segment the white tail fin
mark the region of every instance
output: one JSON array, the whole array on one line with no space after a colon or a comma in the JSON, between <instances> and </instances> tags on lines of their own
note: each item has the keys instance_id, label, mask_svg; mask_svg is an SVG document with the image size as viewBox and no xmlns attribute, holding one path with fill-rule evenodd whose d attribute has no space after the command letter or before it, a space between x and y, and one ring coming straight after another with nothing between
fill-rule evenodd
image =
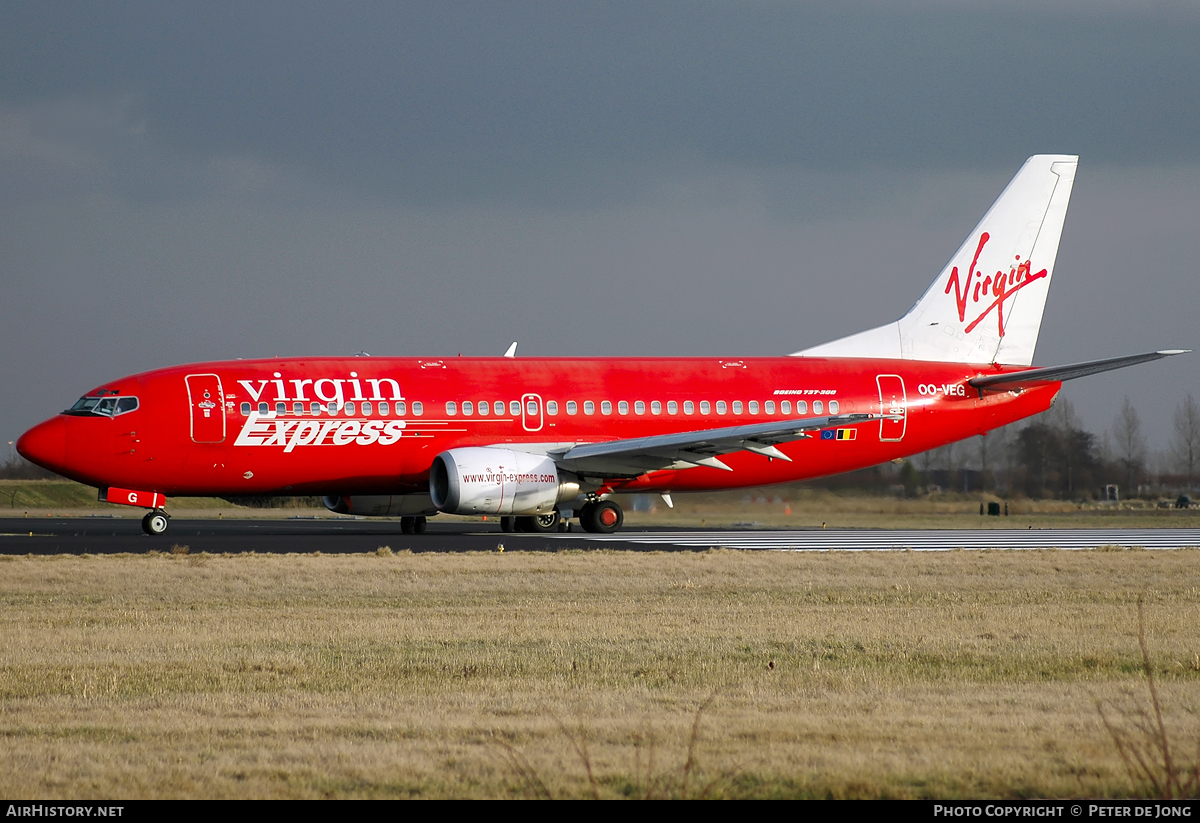
<instances>
[{"instance_id":1,"label":"white tail fin","mask_svg":"<svg viewBox=\"0 0 1200 823\"><path fill-rule=\"evenodd\" d=\"M799 356L882 358L1031 366L1078 160L1074 155L1039 155L1030 157L928 289L904 317L892 323L795 353Z\"/></svg>"}]
</instances>

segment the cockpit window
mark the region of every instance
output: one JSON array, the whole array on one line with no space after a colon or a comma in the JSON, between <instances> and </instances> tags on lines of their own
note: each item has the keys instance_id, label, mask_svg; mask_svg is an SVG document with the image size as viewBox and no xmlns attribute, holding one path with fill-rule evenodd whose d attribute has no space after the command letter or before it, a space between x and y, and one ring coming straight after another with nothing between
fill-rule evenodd
<instances>
[{"instance_id":1,"label":"cockpit window","mask_svg":"<svg viewBox=\"0 0 1200 823\"><path fill-rule=\"evenodd\" d=\"M99 402L100 398L96 397L90 397L86 396L81 398L67 411L74 412L80 412L85 413L90 412L95 405Z\"/></svg>"},{"instance_id":2,"label":"cockpit window","mask_svg":"<svg viewBox=\"0 0 1200 823\"><path fill-rule=\"evenodd\" d=\"M106 397L88 396L82 397L69 409L64 413L76 416L92 416L115 417L136 410L139 405L138 397L129 396L119 396L111 395Z\"/></svg>"}]
</instances>

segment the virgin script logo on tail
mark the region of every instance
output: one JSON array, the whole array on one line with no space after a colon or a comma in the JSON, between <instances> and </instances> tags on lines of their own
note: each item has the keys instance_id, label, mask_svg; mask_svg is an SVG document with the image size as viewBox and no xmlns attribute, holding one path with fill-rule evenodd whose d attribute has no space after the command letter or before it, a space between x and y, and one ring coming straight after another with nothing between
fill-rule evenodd
<instances>
[{"instance_id":1,"label":"virgin script logo on tail","mask_svg":"<svg viewBox=\"0 0 1200 823\"><path fill-rule=\"evenodd\" d=\"M1004 304L1021 289L1047 276L1047 269L1031 274L1031 260L1020 261L1019 254L1007 274L1001 271L985 277L976 267L984 247L991 237L988 232L982 232L964 284L961 282L958 266L953 268L945 290L946 295L953 289L960 322L967 322L968 302L975 304L989 300L979 314L965 326L964 333L970 333L991 311L996 310L999 337L1004 337L1005 330Z\"/></svg>"}]
</instances>

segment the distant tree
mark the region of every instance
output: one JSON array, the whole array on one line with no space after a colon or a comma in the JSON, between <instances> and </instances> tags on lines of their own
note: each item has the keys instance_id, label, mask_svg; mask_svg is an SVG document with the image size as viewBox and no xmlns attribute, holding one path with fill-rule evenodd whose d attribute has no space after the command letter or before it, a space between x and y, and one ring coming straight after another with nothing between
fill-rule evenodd
<instances>
[{"instance_id":1,"label":"distant tree","mask_svg":"<svg viewBox=\"0 0 1200 823\"><path fill-rule=\"evenodd\" d=\"M989 462L991 466L993 482L993 489L1012 492L1017 486L1015 478L1018 466L1012 443L1019 430L1014 427L1001 427L990 432L986 439L991 441L987 448Z\"/></svg>"},{"instance_id":2,"label":"distant tree","mask_svg":"<svg viewBox=\"0 0 1200 823\"><path fill-rule=\"evenodd\" d=\"M990 439L988 435L980 435L977 439L980 469L980 484L981 490L986 491L988 487L988 483L989 461L988 462Z\"/></svg>"},{"instance_id":3,"label":"distant tree","mask_svg":"<svg viewBox=\"0 0 1200 823\"><path fill-rule=\"evenodd\" d=\"M1060 399L1049 412L1028 424L1019 431L1010 450L1010 484L1031 497L1039 497L1051 494L1063 498L1076 498L1084 491L1089 491L1095 487L1100 466L1096 451L1097 441L1095 436L1081 428L1070 402Z\"/></svg>"},{"instance_id":4,"label":"distant tree","mask_svg":"<svg viewBox=\"0 0 1200 823\"><path fill-rule=\"evenodd\" d=\"M1122 469L1127 483L1126 495L1133 495L1136 491L1138 479L1142 472L1145 461L1146 451L1145 441L1141 431L1140 417L1127 396L1112 426L1113 444L1116 458Z\"/></svg>"},{"instance_id":5,"label":"distant tree","mask_svg":"<svg viewBox=\"0 0 1200 823\"><path fill-rule=\"evenodd\" d=\"M4 464L0 468L0 479L58 479L60 476L37 465L29 462L18 456Z\"/></svg>"},{"instance_id":6,"label":"distant tree","mask_svg":"<svg viewBox=\"0 0 1200 823\"><path fill-rule=\"evenodd\" d=\"M1060 396L1046 415L1048 424L1051 428L1056 441L1056 453L1060 484L1069 497L1074 493L1078 472L1078 464L1084 456L1077 453L1081 445L1079 435L1087 435L1080 428L1071 402Z\"/></svg>"},{"instance_id":7,"label":"distant tree","mask_svg":"<svg viewBox=\"0 0 1200 823\"><path fill-rule=\"evenodd\" d=\"M1054 461L1057 443L1052 427L1043 422L1039 421L1028 424L1019 432L1014 447L1018 456L1016 461L1020 467L1021 488L1028 497L1038 498L1045 496L1051 468Z\"/></svg>"},{"instance_id":8,"label":"distant tree","mask_svg":"<svg viewBox=\"0 0 1200 823\"><path fill-rule=\"evenodd\" d=\"M1195 481L1197 464L1200 460L1200 408L1190 393L1178 405L1173 416L1174 432L1174 441L1173 445L1178 465L1185 475L1189 489Z\"/></svg>"},{"instance_id":9,"label":"distant tree","mask_svg":"<svg viewBox=\"0 0 1200 823\"><path fill-rule=\"evenodd\" d=\"M899 476L900 481L903 485L906 498L916 496L920 482L920 476L911 460L905 460L902 465Z\"/></svg>"}]
</instances>

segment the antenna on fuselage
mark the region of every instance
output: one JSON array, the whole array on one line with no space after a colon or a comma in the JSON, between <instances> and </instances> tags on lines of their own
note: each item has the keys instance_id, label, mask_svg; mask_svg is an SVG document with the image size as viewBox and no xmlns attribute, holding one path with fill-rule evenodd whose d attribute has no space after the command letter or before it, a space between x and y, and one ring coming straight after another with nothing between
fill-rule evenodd
<instances>
[{"instance_id":1,"label":"antenna on fuselage","mask_svg":"<svg viewBox=\"0 0 1200 823\"><path fill-rule=\"evenodd\" d=\"M507 358L515 358L516 354L517 346L517 341L513 341L506 351L503 356Z\"/></svg>"}]
</instances>

